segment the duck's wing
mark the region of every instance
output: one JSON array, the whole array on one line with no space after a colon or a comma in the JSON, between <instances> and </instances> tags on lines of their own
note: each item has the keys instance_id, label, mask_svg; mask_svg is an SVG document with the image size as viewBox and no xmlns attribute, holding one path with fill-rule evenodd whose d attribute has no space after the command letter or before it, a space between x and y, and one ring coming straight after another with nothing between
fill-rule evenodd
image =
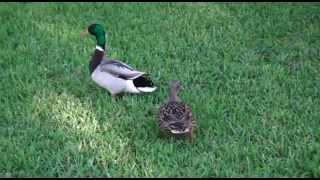
<instances>
[{"instance_id":1,"label":"duck's wing","mask_svg":"<svg viewBox=\"0 0 320 180\"><path fill-rule=\"evenodd\" d=\"M133 69L133 68L126 64L120 61L116 60L108 59L104 57L100 65L99 65L101 70L112 74L116 76L120 77L124 79L134 79L141 76L145 74L145 72L138 71Z\"/></svg>"}]
</instances>

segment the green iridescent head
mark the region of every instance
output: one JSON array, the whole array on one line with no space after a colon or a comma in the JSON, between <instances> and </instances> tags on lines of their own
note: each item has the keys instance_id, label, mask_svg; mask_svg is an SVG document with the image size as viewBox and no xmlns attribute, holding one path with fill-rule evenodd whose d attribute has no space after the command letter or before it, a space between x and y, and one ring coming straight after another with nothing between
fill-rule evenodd
<instances>
[{"instance_id":1,"label":"green iridescent head","mask_svg":"<svg viewBox=\"0 0 320 180\"><path fill-rule=\"evenodd\" d=\"M88 28L88 32L92 35L96 37L97 43L97 45L102 46L100 47L105 48L105 43L106 41L105 36L105 32L103 27L101 26L103 25L97 24L91 24Z\"/></svg>"}]
</instances>

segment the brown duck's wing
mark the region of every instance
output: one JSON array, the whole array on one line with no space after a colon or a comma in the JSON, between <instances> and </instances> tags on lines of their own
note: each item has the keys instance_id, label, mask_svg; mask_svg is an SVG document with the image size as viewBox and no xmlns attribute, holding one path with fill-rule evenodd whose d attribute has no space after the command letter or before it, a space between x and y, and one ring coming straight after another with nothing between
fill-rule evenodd
<instances>
[{"instance_id":1,"label":"brown duck's wing","mask_svg":"<svg viewBox=\"0 0 320 180\"><path fill-rule=\"evenodd\" d=\"M182 128L182 129L190 126L192 121L192 113L190 107L180 102L170 102L168 103L163 105L160 109L158 114L159 124L160 128L165 128L169 129L174 127L175 128Z\"/></svg>"}]
</instances>

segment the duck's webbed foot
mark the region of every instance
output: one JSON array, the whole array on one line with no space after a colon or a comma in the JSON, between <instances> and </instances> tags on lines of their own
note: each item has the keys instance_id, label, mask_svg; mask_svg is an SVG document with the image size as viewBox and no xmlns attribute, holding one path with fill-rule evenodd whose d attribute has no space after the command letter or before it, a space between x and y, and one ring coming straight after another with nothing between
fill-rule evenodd
<instances>
[{"instance_id":1,"label":"duck's webbed foot","mask_svg":"<svg viewBox=\"0 0 320 180\"><path fill-rule=\"evenodd\" d=\"M112 98L116 100L120 100L123 96L123 94L111 94Z\"/></svg>"},{"instance_id":2,"label":"duck's webbed foot","mask_svg":"<svg viewBox=\"0 0 320 180\"><path fill-rule=\"evenodd\" d=\"M192 127L190 131L188 134L189 143L193 143L193 134Z\"/></svg>"}]
</instances>

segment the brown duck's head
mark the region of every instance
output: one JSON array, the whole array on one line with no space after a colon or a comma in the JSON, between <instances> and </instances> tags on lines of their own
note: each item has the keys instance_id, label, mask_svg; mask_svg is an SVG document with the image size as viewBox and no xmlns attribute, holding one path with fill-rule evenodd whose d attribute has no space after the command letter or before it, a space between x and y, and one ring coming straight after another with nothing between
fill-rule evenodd
<instances>
[{"instance_id":1,"label":"brown duck's head","mask_svg":"<svg viewBox=\"0 0 320 180\"><path fill-rule=\"evenodd\" d=\"M180 101L178 97L178 94L181 89L183 89L183 88L180 83L180 82L176 80L172 80L170 84L170 96L169 100L172 101Z\"/></svg>"},{"instance_id":2,"label":"brown duck's head","mask_svg":"<svg viewBox=\"0 0 320 180\"><path fill-rule=\"evenodd\" d=\"M182 86L179 81L176 80L172 80L170 85L170 89L173 91L178 92L182 89Z\"/></svg>"}]
</instances>

